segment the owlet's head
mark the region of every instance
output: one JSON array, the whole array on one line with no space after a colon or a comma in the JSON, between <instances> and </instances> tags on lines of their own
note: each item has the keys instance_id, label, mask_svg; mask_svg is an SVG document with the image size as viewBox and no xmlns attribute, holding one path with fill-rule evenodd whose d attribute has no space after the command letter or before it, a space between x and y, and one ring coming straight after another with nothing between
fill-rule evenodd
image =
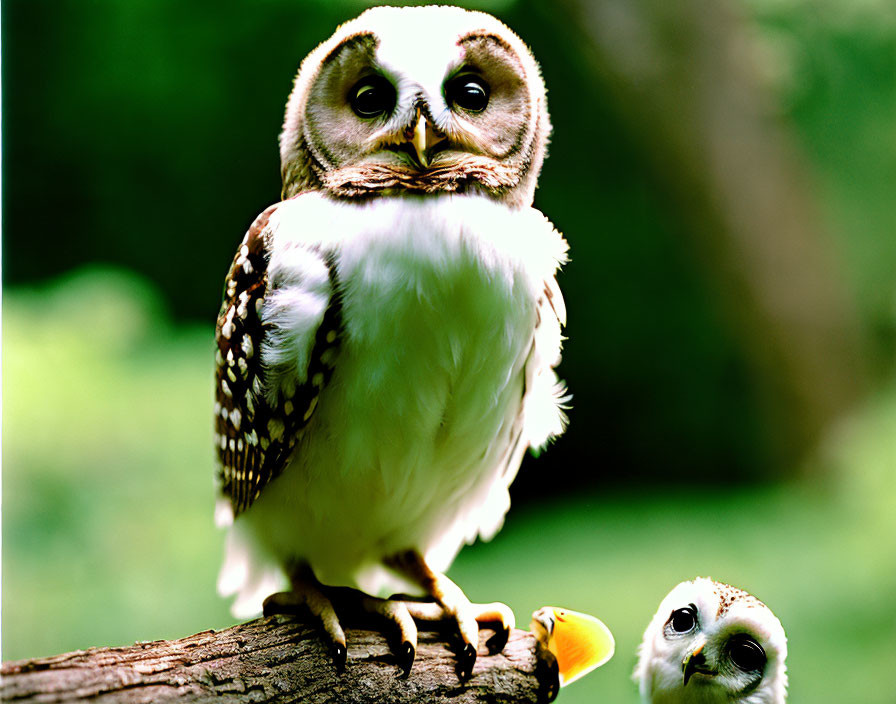
<instances>
[{"instance_id":1,"label":"owlet's head","mask_svg":"<svg viewBox=\"0 0 896 704\"><path fill-rule=\"evenodd\" d=\"M639 651L639 660L634 675L640 686L642 700L647 704L784 704L787 681L785 662L787 651L786 638L782 625L767 606L747 592L707 578L698 578L678 585L666 596L645 632Z\"/></svg>"},{"instance_id":2,"label":"owlet's head","mask_svg":"<svg viewBox=\"0 0 896 704\"><path fill-rule=\"evenodd\" d=\"M288 102L280 146L284 198L309 190L323 190L337 197L351 198L398 193L481 192L514 206L530 206L550 131L544 86L537 64L526 46L511 30L489 15L453 7L431 6L423 7L374 7L342 26L303 61Z\"/></svg>"}]
</instances>

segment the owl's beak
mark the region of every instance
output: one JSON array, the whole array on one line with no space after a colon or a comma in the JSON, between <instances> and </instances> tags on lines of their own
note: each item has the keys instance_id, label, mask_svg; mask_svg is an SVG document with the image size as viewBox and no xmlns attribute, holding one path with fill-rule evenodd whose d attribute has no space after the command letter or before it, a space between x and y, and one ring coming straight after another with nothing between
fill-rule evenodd
<instances>
[{"instance_id":1,"label":"owl's beak","mask_svg":"<svg viewBox=\"0 0 896 704\"><path fill-rule=\"evenodd\" d=\"M706 666L705 656L703 654L705 643L698 647L683 660L683 685L686 686L693 675L697 673L712 676L718 675L717 671L711 669Z\"/></svg>"},{"instance_id":2,"label":"owl's beak","mask_svg":"<svg viewBox=\"0 0 896 704\"><path fill-rule=\"evenodd\" d=\"M427 151L435 144L444 138L437 132L423 114L418 113L418 119L414 128L413 135L411 139L411 143L417 156L417 159L421 166L428 167L430 163L428 158Z\"/></svg>"}]
</instances>

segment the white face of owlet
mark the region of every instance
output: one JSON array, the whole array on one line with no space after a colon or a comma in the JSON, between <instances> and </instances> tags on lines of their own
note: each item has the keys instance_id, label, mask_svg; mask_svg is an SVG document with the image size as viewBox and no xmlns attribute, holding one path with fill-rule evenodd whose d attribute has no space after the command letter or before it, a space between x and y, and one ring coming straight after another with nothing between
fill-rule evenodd
<instances>
[{"instance_id":1,"label":"white face of owlet","mask_svg":"<svg viewBox=\"0 0 896 704\"><path fill-rule=\"evenodd\" d=\"M284 197L319 189L335 197L353 199L400 193L478 192L514 206L530 206L550 130L544 87L537 64L525 44L508 28L490 15L446 6L419 7L374 7L342 26L303 61L288 104L280 144Z\"/></svg>"},{"instance_id":2,"label":"white face of owlet","mask_svg":"<svg viewBox=\"0 0 896 704\"><path fill-rule=\"evenodd\" d=\"M642 699L646 704L782 704L785 699L787 681L785 663L787 649L785 633L780 622L767 606L747 592L707 578L698 578L678 585L666 596L645 632L634 677L639 682Z\"/></svg>"}]
</instances>

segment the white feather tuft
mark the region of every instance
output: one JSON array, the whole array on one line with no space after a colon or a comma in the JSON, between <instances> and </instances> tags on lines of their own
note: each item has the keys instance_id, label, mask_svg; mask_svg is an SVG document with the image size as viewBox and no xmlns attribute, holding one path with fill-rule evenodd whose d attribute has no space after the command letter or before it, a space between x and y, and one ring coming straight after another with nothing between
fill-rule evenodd
<instances>
[{"instance_id":1,"label":"white feather tuft","mask_svg":"<svg viewBox=\"0 0 896 704\"><path fill-rule=\"evenodd\" d=\"M284 247L274 247L268 269L269 291L263 307L262 320L269 330L262 345L262 362L266 369L267 392L271 403L275 403L278 392L285 383L304 383L317 329L321 323L332 293L328 267L320 254L294 242L288 242Z\"/></svg>"},{"instance_id":2,"label":"white feather tuft","mask_svg":"<svg viewBox=\"0 0 896 704\"><path fill-rule=\"evenodd\" d=\"M216 500L214 518L216 527L221 528L226 528L232 525L234 521L234 515L231 502L228 498L220 497Z\"/></svg>"},{"instance_id":3,"label":"white feather tuft","mask_svg":"<svg viewBox=\"0 0 896 704\"><path fill-rule=\"evenodd\" d=\"M526 403L524 419L524 435L528 441L529 446L535 449L541 449L553 438L557 437L564 432L568 423L568 418L563 409L568 409L572 397L567 392L565 384L559 380L553 370L547 369L536 375Z\"/></svg>"},{"instance_id":4,"label":"white feather tuft","mask_svg":"<svg viewBox=\"0 0 896 704\"><path fill-rule=\"evenodd\" d=\"M261 614L263 601L268 595L286 588L287 581L282 571L264 548L255 541L242 523L239 522L229 528L225 541L225 558L217 582L218 593L223 597L236 596L230 610L236 618L249 618Z\"/></svg>"}]
</instances>

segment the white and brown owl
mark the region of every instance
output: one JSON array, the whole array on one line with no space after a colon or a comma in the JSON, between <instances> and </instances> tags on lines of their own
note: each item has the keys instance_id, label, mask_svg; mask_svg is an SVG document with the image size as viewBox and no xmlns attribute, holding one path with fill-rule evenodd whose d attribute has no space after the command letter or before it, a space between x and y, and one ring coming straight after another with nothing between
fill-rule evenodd
<instances>
[{"instance_id":1,"label":"white and brown owl","mask_svg":"<svg viewBox=\"0 0 896 704\"><path fill-rule=\"evenodd\" d=\"M663 600L645 632L634 677L639 684L642 701L646 704L781 704L785 701L787 682L786 668L787 640L780 621L765 604L746 591L708 578L698 578L678 584Z\"/></svg>"},{"instance_id":2,"label":"white and brown owl","mask_svg":"<svg viewBox=\"0 0 896 704\"><path fill-rule=\"evenodd\" d=\"M397 592L428 595L441 615L455 620L463 642L457 664L462 678L472 671L480 621L500 623L492 647L502 648L514 615L503 604L475 605L443 573L464 543L496 533L509 506L508 490L525 452L564 431L563 388L555 375L565 314L555 275L566 256L566 242L532 203L550 129L542 78L527 45L494 17L454 7L376 8L343 25L303 61L288 103L280 144L283 199L258 216L240 246L226 281L224 301L217 324L216 427L222 496L217 519L229 529L219 591L235 596L234 613L249 613L304 605L318 618L338 664L345 663L346 643L329 588L352 587L364 609L383 615L400 634L402 667L409 671L417 644L414 616L424 617L433 606L381 598Z\"/></svg>"}]
</instances>

